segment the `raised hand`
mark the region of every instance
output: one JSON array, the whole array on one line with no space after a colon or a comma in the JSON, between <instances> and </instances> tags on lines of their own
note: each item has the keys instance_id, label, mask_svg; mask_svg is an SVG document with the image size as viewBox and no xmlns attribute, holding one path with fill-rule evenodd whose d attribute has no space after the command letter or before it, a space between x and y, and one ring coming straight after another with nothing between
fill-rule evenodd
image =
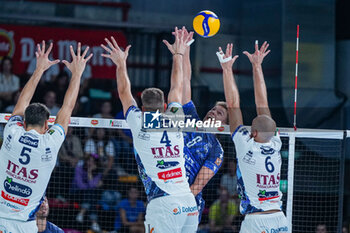
<instances>
[{"instance_id":1,"label":"raised hand","mask_svg":"<svg viewBox=\"0 0 350 233\"><path fill-rule=\"evenodd\" d=\"M39 70L45 71L51 67L51 66L56 64L60 62L58 59L53 61L50 61L48 58L53 46L52 42L46 52L45 51L45 41L42 41L42 46L41 48L39 44L37 44L37 50L35 53L37 60L36 65L36 69Z\"/></svg>"},{"instance_id":2,"label":"raised hand","mask_svg":"<svg viewBox=\"0 0 350 233\"><path fill-rule=\"evenodd\" d=\"M267 50L267 49L269 46L269 44L265 41L259 51L258 45L259 44L255 43L255 52L252 54L251 54L246 51L243 52L248 58L250 61L252 65L261 65L265 56L270 53L271 50Z\"/></svg>"},{"instance_id":3,"label":"raised hand","mask_svg":"<svg viewBox=\"0 0 350 233\"><path fill-rule=\"evenodd\" d=\"M222 56L223 60L224 60L228 58L232 58L230 60L224 62L220 62L222 69L228 69L232 70L232 67L234 63L239 56L237 55L235 55L232 59L233 44L232 43L228 43L227 45L226 52L225 54L224 53L221 47L219 47L219 51L220 55L224 55L223 58Z\"/></svg>"},{"instance_id":4,"label":"raised hand","mask_svg":"<svg viewBox=\"0 0 350 233\"><path fill-rule=\"evenodd\" d=\"M81 44L79 41L77 49L77 53L76 55L71 44L70 48L70 52L72 57L72 61L70 64L68 61L64 60L62 61L72 73L73 74L72 77L76 74L80 76L79 77L81 76L85 68L86 64L91 58L93 56L92 52L87 58L83 58L86 56L89 49L89 47L88 45L81 56Z\"/></svg>"},{"instance_id":5,"label":"raised hand","mask_svg":"<svg viewBox=\"0 0 350 233\"><path fill-rule=\"evenodd\" d=\"M183 30L184 34L184 38L187 38L185 42L187 46L186 48L186 52L184 53L189 53L190 49L190 45L187 44L193 39L193 36L194 32L192 31L188 32L186 28L185 27L184 25L181 29L179 29L180 34ZM175 30L173 33L172 31L172 35L176 36L175 35Z\"/></svg>"},{"instance_id":6,"label":"raised hand","mask_svg":"<svg viewBox=\"0 0 350 233\"><path fill-rule=\"evenodd\" d=\"M186 37L185 34L185 30L179 30L176 26L174 34L175 38L175 42L172 44L165 40L163 40L163 43L167 46L169 50L173 55L177 54L184 55L188 46L187 45L186 43L188 42L191 35L191 33L188 33ZM193 37L193 32L192 35Z\"/></svg>"},{"instance_id":7,"label":"raised hand","mask_svg":"<svg viewBox=\"0 0 350 233\"><path fill-rule=\"evenodd\" d=\"M124 64L125 64L127 59L129 50L131 46L132 45L128 45L124 51L121 50L113 36L112 35L111 39L113 43L111 43L106 37L105 40L110 48L102 44L101 43L101 47L109 54L101 54L101 56L111 59L117 66Z\"/></svg>"}]
</instances>

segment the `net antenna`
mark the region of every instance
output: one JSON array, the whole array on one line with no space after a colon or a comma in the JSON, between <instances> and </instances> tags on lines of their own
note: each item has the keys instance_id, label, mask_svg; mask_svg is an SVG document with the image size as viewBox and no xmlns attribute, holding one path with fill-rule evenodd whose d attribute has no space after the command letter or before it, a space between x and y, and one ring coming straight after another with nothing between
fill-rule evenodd
<instances>
[{"instance_id":1,"label":"net antenna","mask_svg":"<svg viewBox=\"0 0 350 233\"><path fill-rule=\"evenodd\" d=\"M299 45L299 25L297 25L297 29L296 46L296 58L295 75L295 85L294 108L294 115L293 126L295 132L297 130L296 123L296 118L297 100L297 91L298 73L298 63Z\"/></svg>"}]
</instances>

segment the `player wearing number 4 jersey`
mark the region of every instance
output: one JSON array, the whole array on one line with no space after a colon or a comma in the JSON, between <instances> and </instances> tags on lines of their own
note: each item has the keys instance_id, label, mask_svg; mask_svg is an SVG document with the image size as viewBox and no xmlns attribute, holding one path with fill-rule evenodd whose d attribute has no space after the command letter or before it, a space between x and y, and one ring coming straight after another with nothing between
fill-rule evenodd
<instances>
[{"instance_id":1,"label":"player wearing number 4 jersey","mask_svg":"<svg viewBox=\"0 0 350 233\"><path fill-rule=\"evenodd\" d=\"M51 65L57 64L60 60L50 61L48 57L53 45L51 44L46 53L45 51L45 43L43 40L42 47L38 46L38 51L36 52L37 62L36 69L32 76L25 86L14 109L12 115L4 129L4 143L0 151L0 232L13 233L37 233L38 231L35 219L35 215L44 199L44 194L52 172L56 162L58 152L67 132L70 117L76 101L79 90L81 75L85 67L86 62L90 59L92 55L84 60L88 47L80 57L80 42L78 45L78 54L76 57L71 46L71 53L73 57L73 63L63 62L72 72L72 78L65 96L63 105L58 114L54 125L49 130L48 126L49 112L46 106L38 103L29 104L42 75Z\"/></svg>"},{"instance_id":2,"label":"player wearing number 4 jersey","mask_svg":"<svg viewBox=\"0 0 350 233\"><path fill-rule=\"evenodd\" d=\"M142 112L136 105L131 93L131 89L126 67L126 61L130 46L127 47L124 52L119 48L113 37L111 37L113 44L106 38L109 48L103 45L101 46L110 54L103 54L102 56L110 58L117 66L117 81L118 93L122 103L127 122L132 132L135 154L135 156L139 169L140 176L145 188L148 199L148 203L146 211L145 222L146 233L196 233L198 222L198 212L196 203L193 195L190 190L186 176L185 163L183 152L184 145L182 132L175 129L164 130L161 128L154 131L148 131L143 128L142 116L144 112L154 112L151 122L155 123L156 119L159 119L160 112L164 112L165 108L163 92L156 88L149 88L144 90L141 95L142 105ZM166 40L164 42L173 55L173 65L171 77L171 87L168 96L168 106L165 114L169 116L179 118L183 117L183 112L181 104L183 71L182 70L182 58L186 48L187 36L175 28L175 43L171 46Z\"/></svg>"},{"instance_id":3,"label":"player wearing number 4 jersey","mask_svg":"<svg viewBox=\"0 0 350 233\"><path fill-rule=\"evenodd\" d=\"M240 211L245 217L240 230L241 233L252 233L271 232L288 233L289 229L286 218L281 210L282 204L281 200L282 194L279 189L281 163L280 150L282 144L278 134L275 134L276 130L276 125L271 116L268 105L266 88L261 65L264 58L270 51L266 51L269 45L265 42L259 50L256 42L254 54L244 53L249 59L253 67L253 76L256 108L258 116L252 122L251 133L247 127L242 126L243 122L242 115L240 108L239 93L233 76L232 65L239 56L235 56L227 61L223 60L232 56L232 44L227 45L226 53L225 55L219 47L220 54L224 59L221 59L221 65L223 69L223 75L224 89L226 100L229 110L229 116L230 128L235 146L237 155L237 167L238 189L239 196L241 200Z\"/></svg>"}]
</instances>

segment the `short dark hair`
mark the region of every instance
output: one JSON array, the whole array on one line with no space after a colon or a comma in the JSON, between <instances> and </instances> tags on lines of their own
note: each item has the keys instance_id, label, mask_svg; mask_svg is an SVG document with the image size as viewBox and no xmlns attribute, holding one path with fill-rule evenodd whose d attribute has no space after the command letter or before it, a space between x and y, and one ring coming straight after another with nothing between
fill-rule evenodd
<instances>
[{"instance_id":1,"label":"short dark hair","mask_svg":"<svg viewBox=\"0 0 350 233\"><path fill-rule=\"evenodd\" d=\"M49 119L50 113L47 107L44 105L40 103L31 103L25 110L24 117L27 125L38 126L44 126L45 122Z\"/></svg>"},{"instance_id":2,"label":"short dark hair","mask_svg":"<svg viewBox=\"0 0 350 233\"><path fill-rule=\"evenodd\" d=\"M8 56L5 56L1 59L1 63L0 67L1 67L0 71L3 72L3 67L6 60L10 61L11 65L12 68L13 66L13 62L12 58Z\"/></svg>"},{"instance_id":3,"label":"short dark hair","mask_svg":"<svg viewBox=\"0 0 350 233\"><path fill-rule=\"evenodd\" d=\"M144 90L141 95L142 106L149 111L153 111L162 110L164 107L164 92L157 88L148 88Z\"/></svg>"}]
</instances>

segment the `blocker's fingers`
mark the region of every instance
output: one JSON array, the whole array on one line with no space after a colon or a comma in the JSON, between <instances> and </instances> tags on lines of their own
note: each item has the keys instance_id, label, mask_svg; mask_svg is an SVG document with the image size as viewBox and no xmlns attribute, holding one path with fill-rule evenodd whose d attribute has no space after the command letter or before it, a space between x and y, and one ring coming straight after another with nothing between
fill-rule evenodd
<instances>
[{"instance_id":1,"label":"blocker's fingers","mask_svg":"<svg viewBox=\"0 0 350 233\"><path fill-rule=\"evenodd\" d=\"M92 53L84 60L87 62L90 60L93 55L93 53Z\"/></svg>"},{"instance_id":2,"label":"blocker's fingers","mask_svg":"<svg viewBox=\"0 0 350 233\"><path fill-rule=\"evenodd\" d=\"M74 52L73 47L74 46L70 45L70 51L72 58L76 57L75 53Z\"/></svg>"},{"instance_id":3,"label":"blocker's fingers","mask_svg":"<svg viewBox=\"0 0 350 233\"><path fill-rule=\"evenodd\" d=\"M110 48L113 50L115 50L115 48L110 41L106 38L105 39L105 40Z\"/></svg>"},{"instance_id":4,"label":"blocker's fingers","mask_svg":"<svg viewBox=\"0 0 350 233\"><path fill-rule=\"evenodd\" d=\"M53 47L53 43L50 43L50 45L46 53L44 54L49 55Z\"/></svg>"},{"instance_id":5,"label":"blocker's fingers","mask_svg":"<svg viewBox=\"0 0 350 233\"><path fill-rule=\"evenodd\" d=\"M66 65L68 67L70 63L68 61L64 60L62 60L62 63Z\"/></svg>"},{"instance_id":6,"label":"blocker's fingers","mask_svg":"<svg viewBox=\"0 0 350 233\"><path fill-rule=\"evenodd\" d=\"M264 47L263 53L265 53L269 46L269 44L266 44L265 49Z\"/></svg>"},{"instance_id":7,"label":"blocker's fingers","mask_svg":"<svg viewBox=\"0 0 350 233\"><path fill-rule=\"evenodd\" d=\"M59 59L55 59L57 60L51 61L52 65L57 64L61 61Z\"/></svg>"},{"instance_id":8,"label":"blocker's fingers","mask_svg":"<svg viewBox=\"0 0 350 233\"><path fill-rule=\"evenodd\" d=\"M39 56L39 53L37 52L35 52L36 58L40 57Z\"/></svg>"},{"instance_id":9,"label":"blocker's fingers","mask_svg":"<svg viewBox=\"0 0 350 233\"><path fill-rule=\"evenodd\" d=\"M45 41L43 39L42 44L42 53L45 53Z\"/></svg>"},{"instance_id":10,"label":"blocker's fingers","mask_svg":"<svg viewBox=\"0 0 350 233\"><path fill-rule=\"evenodd\" d=\"M112 53L112 50L105 46L106 45L101 44L101 46L106 52L111 53Z\"/></svg>"},{"instance_id":11,"label":"blocker's fingers","mask_svg":"<svg viewBox=\"0 0 350 233\"><path fill-rule=\"evenodd\" d=\"M230 48L230 44L227 44L226 51L226 55L229 55Z\"/></svg>"},{"instance_id":12,"label":"blocker's fingers","mask_svg":"<svg viewBox=\"0 0 350 233\"><path fill-rule=\"evenodd\" d=\"M82 55L82 57L83 59L86 55L89 49L89 46L87 46L84 51Z\"/></svg>"},{"instance_id":13,"label":"blocker's fingers","mask_svg":"<svg viewBox=\"0 0 350 233\"><path fill-rule=\"evenodd\" d=\"M261 53L263 53L267 44L266 40L261 47L260 50Z\"/></svg>"},{"instance_id":14,"label":"blocker's fingers","mask_svg":"<svg viewBox=\"0 0 350 233\"><path fill-rule=\"evenodd\" d=\"M82 43L78 42L77 51L77 56L80 57L81 55L81 44Z\"/></svg>"},{"instance_id":15,"label":"blocker's fingers","mask_svg":"<svg viewBox=\"0 0 350 233\"><path fill-rule=\"evenodd\" d=\"M41 54L41 49L40 44L37 44L37 50L38 54Z\"/></svg>"},{"instance_id":16,"label":"blocker's fingers","mask_svg":"<svg viewBox=\"0 0 350 233\"><path fill-rule=\"evenodd\" d=\"M172 46L167 40L163 40L163 43L167 46L170 51L172 51Z\"/></svg>"},{"instance_id":17,"label":"blocker's fingers","mask_svg":"<svg viewBox=\"0 0 350 233\"><path fill-rule=\"evenodd\" d=\"M125 50L125 53L127 56L131 47L131 45L128 45Z\"/></svg>"},{"instance_id":18,"label":"blocker's fingers","mask_svg":"<svg viewBox=\"0 0 350 233\"><path fill-rule=\"evenodd\" d=\"M272 50L268 50L265 54L264 52L264 56L268 55L271 51Z\"/></svg>"},{"instance_id":19,"label":"blocker's fingers","mask_svg":"<svg viewBox=\"0 0 350 233\"><path fill-rule=\"evenodd\" d=\"M111 39L113 43L113 45L114 45L116 49L120 50L120 48L117 43L114 37L112 36L111 35Z\"/></svg>"},{"instance_id":20,"label":"blocker's fingers","mask_svg":"<svg viewBox=\"0 0 350 233\"><path fill-rule=\"evenodd\" d=\"M258 51L258 40L256 40L255 43L255 51Z\"/></svg>"},{"instance_id":21,"label":"blocker's fingers","mask_svg":"<svg viewBox=\"0 0 350 233\"><path fill-rule=\"evenodd\" d=\"M235 55L232 59L233 62L235 62L239 56L240 55Z\"/></svg>"},{"instance_id":22,"label":"blocker's fingers","mask_svg":"<svg viewBox=\"0 0 350 233\"><path fill-rule=\"evenodd\" d=\"M101 54L102 57L111 58L111 55L109 54Z\"/></svg>"}]
</instances>

